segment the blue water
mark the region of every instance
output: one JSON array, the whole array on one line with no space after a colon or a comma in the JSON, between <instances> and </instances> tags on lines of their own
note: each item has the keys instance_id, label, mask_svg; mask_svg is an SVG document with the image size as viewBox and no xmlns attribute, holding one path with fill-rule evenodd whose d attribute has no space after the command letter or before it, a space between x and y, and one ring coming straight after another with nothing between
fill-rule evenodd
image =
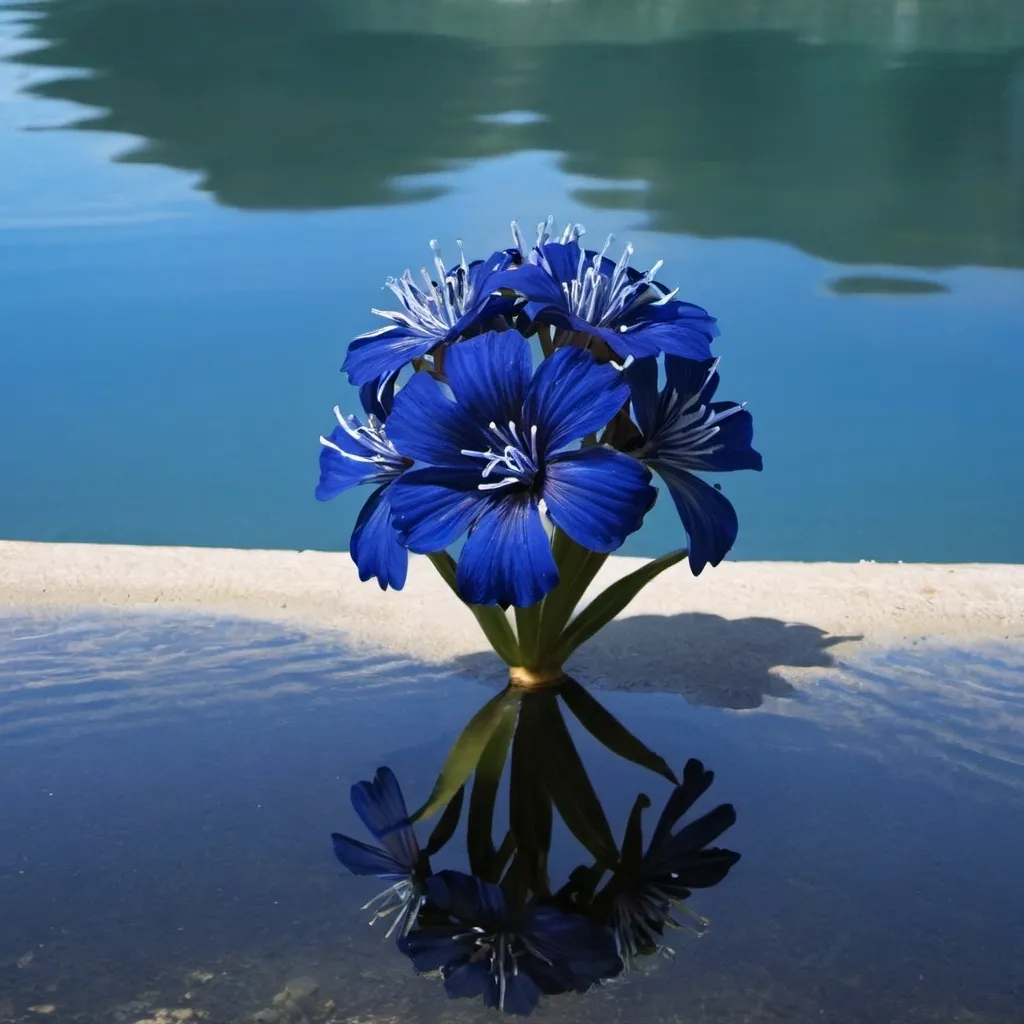
<instances>
[{"instance_id":1,"label":"blue water","mask_svg":"<svg viewBox=\"0 0 1024 1024\"><path fill-rule=\"evenodd\" d=\"M133 614L110 615L13 614L0 620L0 1018L23 1024L49 1005L55 1024L174 1020L157 1010L202 1011L211 1024L247 1021L295 976L311 976L322 987L309 1021L429 1024L496 1020L475 1003L447 1003L437 980L422 979L357 909L381 884L343 873L331 855L329 832L364 834L347 800L348 787L383 763L392 766L411 802L421 800L462 724L494 691L473 675L345 649L332 640L255 622ZM598 691L600 700L677 769L687 757L700 757L717 775L705 807L734 802L738 821L724 838L743 858L720 885L696 894L692 906L712 922L702 939L671 932L675 961L645 960L643 969L584 997L548 1000L536 1018L566 1024L651 1021L947 1024L963 1020L1008 1024L1019 1019L1024 955L1024 894L1018 881L1024 853L1024 650L1006 643L978 647L933 644L839 658L820 653L817 673L794 690L752 663L719 690L653 693ZM639 788L660 808L669 785L579 739L581 753L617 837ZM769 666L806 665L808 637L778 643ZM557 829L551 876L562 878L581 852ZM461 835L434 862L438 868L463 866Z\"/></svg>"},{"instance_id":2,"label":"blue water","mask_svg":"<svg viewBox=\"0 0 1024 1024\"><path fill-rule=\"evenodd\" d=\"M242 13L231 0L43 0L0 9L0 521L0 538L303 548L345 548L360 495L320 506L313 500L319 435L354 397L338 371L348 338L371 327L385 277L426 261L428 238L482 253L506 243L511 217L530 224L550 213L635 243L640 264L666 260L665 280L721 318L722 397L749 402L766 471L722 479L741 516L736 558L1024 561L1024 427L1018 406L1024 361L1024 15L1011 0L971 17L966 2L796 3L777 13L741 4L553 2L549 3L252 0ZM661 502L625 550L652 555L681 542L672 504Z\"/></svg>"}]
</instances>

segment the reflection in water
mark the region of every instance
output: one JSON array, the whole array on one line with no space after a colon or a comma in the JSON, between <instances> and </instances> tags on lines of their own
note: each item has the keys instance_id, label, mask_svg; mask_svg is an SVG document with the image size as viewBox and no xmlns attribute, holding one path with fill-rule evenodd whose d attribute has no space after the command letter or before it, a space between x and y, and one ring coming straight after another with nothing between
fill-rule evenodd
<instances>
[{"instance_id":1,"label":"reflection in water","mask_svg":"<svg viewBox=\"0 0 1024 1024\"><path fill-rule=\"evenodd\" d=\"M828 285L829 291L838 296L867 295L880 295L903 296L948 294L950 290L948 286L939 282L903 277L864 275L849 275L831 281Z\"/></svg>"},{"instance_id":2,"label":"reflection in water","mask_svg":"<svg viewBox=\"0 0 1024 1024\"><path fill-rule=\"evenodd\" d=\"M563 717L562 704L611 752L676 782L670 767L572 679L536 691L509 686L474 714L449 753L430 798L411 819L394 772L384 766L371 781L352 786L352 803L363 824L382 845L376 847L337 833L332 836L337 857L353 874L377 876L393 883L363 906L376 920L393 916L388 931L419 972L440 971L449 997L483 997L484 1005L520 1015L534 1012L542 995L583 993L636 965L639 957L673 952L664 942L666 928L684 927L677 916L699 931L708 923L685 906L694 888L708 889L723 880L740 855L710 845L736 822L735 810L726 803L678 829L679 821L710 786L714 775L692 758L668 797L645 852L641 814L652 804L646 793L637 795L619 848L603 807ZM556 815L594 862L575 867L561 886L553 886L548 868ZM450 840L459 821L471 775L465 859L471 873L433 868L431 860ZM499 826L500 844L494 844L495 806L507 761L509 765L508 824ZM412 822L438 811L442 813L424 848L420 848Z\"/></svg>"},{"instance_id":3,"label":"reflection in water","mask_svg":"<svg viewBox=\"0 0 1024 1024\"><path fill-rule=\"evenodd\" d=\"M238 621L120 613L112 616L0 618L0 948L0 1020L42 1020L30 1007L51 1006L57 1024L206 1020L214 1024L302 1020L455 1024L483 1019L479 1000L443 1001L440 982L421 979L383 937L391 917L369 930L361 906L389 883L349 875L332 859L327 831L376 845L343 797L349 783L388 763L412 805L429 799L430 776L487 693L471 678L384 657L365 657L294 630ZM717 771L714 791L738 809L727 843L744 854L723 884L686 902L712 925L700 942L687 929L670 933L675 963L653 956L584 996L543 999L536 1017L571 1024L704 1018L716 1021L900 1021L930 1024L1013 1021L1021 1002L1018 966L1024 956L1024 899L1017 881L1024 854L1020 647L1009 644L974 649L920 645L905 651L864 654L756 712L691 707L676 694L601 692L601 705L678 767L691 756ZM552 797L550 846L534 844L530 867L536 879L545 867L554 905L570 891L589 893L587 875L607 821L617 856L655 847L656 819L675 787L649 769L610 755L576 716L588 716L571 687L556 698L598 804L569 820L587 844L574 837ZM481 875L501 850L508 825L538 806L528 800L551 742L534 737L509 753L488 829L482 827L492 796L468 780L459 826L432 858L434 868ZM654 805L639 843L631 829L639 792ZM729 816L701 802L672 830L680 836L705 812ZM425 848L445 814L414 826ZM594 894L618 895L606 870Z\"/></svg>"},{"instance_id":4,"label":"reflection in water","mask_svg":"<svg viewBox=\"0 0 1024 1024\"><path fill-rule=\"evenodd\" d=\"M247 4L244 19L229 0L117 2L47 1L27 31L46 46L19 59L38 66L87 70L35 86L35 91L102 109L73 126L138 135L144 142L124 158L199 171L202 185L225 204L250 208L342 207L422 198L444 187L401 183L460 161L534 148L560 153L567 171L642 188L586 188L577 197L591 206L642 208L655 229L714 237L753 236L781 240L835 261L926 266L1024 266L1024 30L1019 4L988 4L987 17L965 19L958 3L795 4L776 14L768 5L651 4L640 17L623 17L630 5L573 2L536 5L422 3L258 2ZM429 116L407 116L427 87ZM471 87L485 68L489 88Z\"/></svg>"}]
</instances>

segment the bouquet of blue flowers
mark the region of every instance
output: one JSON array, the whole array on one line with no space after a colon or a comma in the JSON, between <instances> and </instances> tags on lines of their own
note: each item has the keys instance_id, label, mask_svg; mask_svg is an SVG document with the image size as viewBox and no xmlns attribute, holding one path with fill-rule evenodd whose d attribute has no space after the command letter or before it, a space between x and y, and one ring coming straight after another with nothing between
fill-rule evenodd
<instances>
[{"instance_id":1,"label":"bouquet of blue flowers","mask_svg":"<svg viewBox=\"0 0 1024 1024\"><path fill-rule=\"evenodd\" d=\"M426 554L474 615L517 686L545 686L561 679L564 659L614 617L659 573L686 558L694 575L722 561L737 539L737 514L728 499L698 473L762 468L761 456L752 446L752 418L741 404L714 400L720 376L710 345L719 332L714 318L657 280L661 263L642 273L630 266L631 245L614 261L608 254L611 237L599 252L582 248L579 224L556 235L550 217L530 247L513 221L513 245L486 258L445 267L438 244L432 241L434 271L387 281L400 308L374 311L388 323L352 341L342 370L359 390L365 421L335 409L338 425L322 441L317 497L325 501L358 484L375 487L357 518L349 546L360 577L400 591L406 580L408 552ZM657 558L609 587L574 618L577 607L607 556L639 529L658 496L651 473L663 480L679 514L689 545Z\"/></svg>"},{"instance_id":2,"label":"bouquet of blue flowers","mask_svg":"<svg viewBox=\"0 0 1024 1024\"><path fill-rule=\"evenodd\" d=\"M365 420L336 411L338 426L322 442L318 499L326 500L357 484L375 487L356 520L349 550L362 578L399 591L406 581L409 551L427 555L509 668L508 686L485 702L459 734L426 801L410 815L393 774L385 769L352 789L355 808L381 848L335 833L335 853L354 873L378 875L393 884L365 907L392 919L391 932L419 970L441 970L450 996L476 996L508 1012L530 1013L542 994L582 991L618 974L639 956L662 950L664 929L679 926L678 913L704 923L684 906L693 889L715 886L739 858L712 845L736 818L728 803L677 829L677 823L709 786L713 775L697 760L688 761L681 778L562 668L572 652L620 613L648 582L686 557L694 575L722 561L737 539L737 516L730 502L698 473L761 468L749 413L738 403L716 401L719 362L711 353L717 321L657 281L660 264L643 273L630 267L631 246L617 259L581 247L579 225L555 235L550 218L528 247L514 222L512 247L447 268L434 241L434 269L388 282L401 308L376 312L389 322L352 342L343 368L360 391ZM674 786L645 853L640 819L651 799L639 793L619 844L573 740L562 708L609 751L660 776ZM689 542L615 581L580 611L578 607L606 558L639 528L658 496L652 474L660 476L672 498ZM547 865L555 813L590 857L560 889L552 886ZM431 861L454 835L465 803L468 872L433 871ZM497 796L508 765L508 822L498 843L493 835ZM439 819L422 849L412 825L436 814Z\"/></svg>"}]
</instances>

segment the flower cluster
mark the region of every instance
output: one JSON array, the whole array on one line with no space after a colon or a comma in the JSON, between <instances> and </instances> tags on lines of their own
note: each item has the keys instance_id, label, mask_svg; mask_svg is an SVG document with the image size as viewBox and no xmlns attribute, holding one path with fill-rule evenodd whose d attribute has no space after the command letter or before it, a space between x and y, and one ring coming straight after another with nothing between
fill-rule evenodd
<instances>
[{"instance_id":1,"label":"flower cluster","mask_svg":"<svg viewBox=\"0 0 1024 1024\"><path fill-rule=\"evenodd\" d=\"M474 605L533 606L553 590L560 578L549 537L554 528L591 553L612 552L640 527L657 496L651 473L666 483L687 536L690 567L695 574L723 559L736 540L738 519L731 503L696 473L761 468L761 457L752 447L751 415L739 404L713 401L719 377L710 345L718 333L715 319L655 280L660 264L643 273L630 266L630 245L616 262L606 255L612 239L598 253L581 247L579 225L555 235L549 219L529 247L513 223L514 245L483 260L446 267L434 241L434 276L424 270L419 284L410 272L388 283L401 308L391 311L373 310L389 324L352 341L343 369L359 389L366 422L336 410L338 425L322 442L318 498L325 501L358 484L375 486L357 519L349 548L361 578L400 590L406 579L408 551L435 554L465 539L458 557L456 583L462 599Z\"/></svg>"}]
</instances>

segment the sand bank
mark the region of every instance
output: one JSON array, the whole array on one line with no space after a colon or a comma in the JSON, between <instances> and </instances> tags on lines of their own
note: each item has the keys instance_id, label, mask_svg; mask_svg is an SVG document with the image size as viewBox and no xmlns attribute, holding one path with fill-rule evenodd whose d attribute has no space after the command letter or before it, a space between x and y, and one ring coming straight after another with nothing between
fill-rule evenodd
<instances>
[{"instance_id":1,"label":"sand bank","mask_svg":"<svg viewBox=\"0 0 1024 1024\"><path fill-rule=\"evenodd\" d=\"M484 648L475 623L423 558L413 558L405 591L382 593L375 583L361 584L348 554L340 553L0 542L0 608L45 607L82 610L107 607L228 613L340 631L347 640L439 662L470 654ZM1024 638L1024 565L730 562L694 578L684 565L670 569L636 599L625 614L646 624L651 641L721 645L723 655L738 641L733 625L739 620L762 622L762 631L791 632L794 626L808 627L821 638L857 638L865 644L883 644L936 635L948 638ZM612 556L595 583L597 589L641 564L641 559ZM619 645L636 650L636 630L621 628Z\"/></svg>"}]
</instances>

